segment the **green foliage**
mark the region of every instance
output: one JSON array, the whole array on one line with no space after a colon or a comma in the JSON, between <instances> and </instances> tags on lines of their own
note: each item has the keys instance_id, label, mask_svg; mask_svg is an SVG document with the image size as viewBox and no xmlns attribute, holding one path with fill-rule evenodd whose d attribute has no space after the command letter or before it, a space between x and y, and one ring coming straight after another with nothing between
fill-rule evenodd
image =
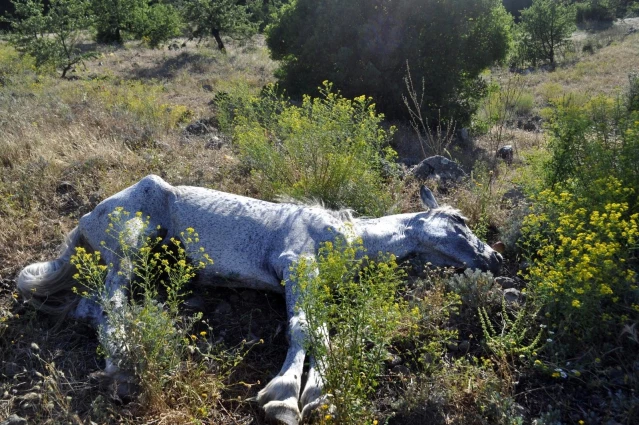
<instances>
[{"instance_id":1,"label":"green foliage","mask_svg":"<svg viewBox=\"0 0 639 425\"><path fill-rule=\"evenodd\" d=\"M134 33L138 29L145 15L145 11L148 6L148 0L91 0L92 10L95 17L96 40L100 43L122 43L125 39L126 33Z\"/></svg>"},{"instance_id":2,"label":"green foliage","mask_svg":"<svg viewBox=\"0 0 639 425\"><path fill-rule=\"evenodd\" d=\"M393 198L385 185L384 170L390 171L388 178L393 182L395 152L387 145L394 129L387 131L381 128L382 115L376 114L371 99L361 96L351 101L332 91L332 85L325 82L320 99L305 96L301 106L290 105L275 94L275 87L267 88L261 98L253 98L239 106L235 111L234 140L238 145L243 162L251 169L256 183L267 197L283 194L299 199L319 199L332 208L350 207L363 214L380 216L392 206Z\"/></svg>"},{"instance_id":3,"label":"green foliage","mask_svg":"<svg viewBox=\"0 0 639 425\"><path fill-rule=\"evenodd\" d=\"M223 351L208 340L206 330L192 335L192 330L201 317L201 313L185 318L180 315L180 307L186 294L185 288L196 272L213 262L202 248L197 249L198 235L191 227L180 233L180 240L171 238L170 245L158 246L163 238L147 236L151 231L148 218L137 212L134 218L120 207L108 216L110 220L107 236L118 243L118 250L111 250L103 243L105 249L118 256L122 267L116 270L112 264L103 264L100 252L88 253L82 248L77 248L70 261L79 270L74 277L81 286L76 292L99 304L105 313L110 329L99 331L100 347L105 356L115 362L121 371L136 377L141 387L141 399L147 407L175 402L175 393L194 399L189 403L193 417L206 416L222 386L221 381L240 360L239 352ZM104 285L107 273L132 273L131 297L123 301L115 301L114 294ZM202 379L211 363L215 362L215 370L222 375L219 380ZM159 286L163 289L164 299L160 301ZM136 233L132 233L131 228L136 228Z\"/></svg>"},{"instance_id":4,"label":"green foliage","mask_svg":"<svg viewBox=\"0 0 639 425\"><path fill-rule=\"evenodd\" d=\"M453 119L461 125L465 125L483 93L481 80L476 78L482 70L496 61L504 60L510 41L509 28L512 20L497 0L415 0L396 2L377 0L338 1L334 0L299 0L284 8L281 19L268 30L267 39L273 58L283 61L278 75L281 83L293 96L311 92L326 79L331 81L350 98L365 93L373 97L383 112L392 117L407 115L402 98L407 62L415 82L425 81L424 117L432 121L436 120L438 109L446 120Z\"/></svg>"},{"instance_id":5,"label":"green foliage","mask_svg":"<svg viewBox=\"0 0 639 425\"><path fill-rule=\"evenodd\" d=\"M639 187L639 169L637 165L639 158L639 110L635 109L637 105L636 97L638 81L636 76L630 76L630 86L626 99L615 100L602 97L595 98L581 105L568 98L558 104L551 119L552 137L549 146L552 156L546 167L547 171L546 181L549 187L572 179L574 185L569 191L580 197L589 197L599 200L598 189L590 185L593 181L604 179L610 176L619 179L623 187L632 188ZM637 194L633 194L628 200L632 210L636 211Z\"/></svg>"},{"instance_id":6,"label":"green foliage","mask_svg":"<svg viewBox=\"0 0 639 425\"><path fill-rule=\"evenodd\" d=\"M155 3L149 7L138 11L141 14L137 20L138 26L135 30L135 35L147 42L150 47L155 48L161 44L171 39L181 35L182 23L181 17L179 13L173 6L161 3Z\"/></svg>"},{"instance_id":7,"label":"green foliage","mask_svg":"<svg viewBox=\"0 0 639 425\"><path fill-rule=\"evenodd\" d=\"M14 84L16 80L22 80L26 76L33 73L36 68L34 58L29 55L19 54L13 47L5 45L0 45L0 87L8 86Z\"/></svg>"},{"instance_id":8,"label":"green foliage","mask_svg":"<svg viewBox=\"0 0 639 425\"><path fill-rule=\"evenodd\" d=\"M545 184L535 196L531 214L524 220L522 245L532 265L527 272L534 298L550 320L564 331L559 336L567 355L591 345L603 347L626 326L639 319L639 299L636 257L639 211L636 189L639 182L637 163L639 159L639 116L636 110L637 79L632 75L627 99L596 98L581 105L566 99L557 106L551 122L552 137L549 147L552 156L547 163Z\"/></svg>"},{"instance_id":9,"label":"green foliage","mask_svg":"<svg viewBox=\"0 0 639 425\"><path fill-rule=\"evenodd\" d=\"M498 359L511 362L521 356L532 358L535 350L541 347L541 339L542 333L541 329L535 336L530 335L531 325L534 321L536 314L531 315L525 308L519 309L515 314L514 320L511 316L506 307L505 298L502 302L501 323L497 329L493 324L490 317L485 308L479 307L478 312L484 336L486 346Z\"/></svg>"},{"instance_id":10,"label":"green foliage","mask_svg":"<svg viewBox=\"0 0 639 425\"><path fill-rule=\"evenodd\" d=\"M524 44L526 51L532 56L528 58L534 65L537 59L545 60L554 66L558 50L565 44L575 28L575 7L556 0L533 0L531 7L522 11L520 24L523 31L519 42Z\"/></svg>"},{"instance_id":11,"label":"green foliage","mask_svg":"<svg viewBox=\"0 0 639 425\"><path fill-rule=\"evenodd\" d=\"M235 38L247 38L254 34L257 30L258 25L251 21L251 15L249 11L249 7L241 3L237 0L190 0L184 1L181 7L184 18L187 24L188 35L192 38L197 38L201 39L208 36L214 36L220 50L224 50L225 46L220 35L222 33ZM252 5L256 2L247 2Z\"/></svg>"},{"instance_id":12,"label":"green foliage","mask_svg":"<svg viewBox=\"0 0 639 425\"><path fill-rule=\"evenodd\" d=\"M349 424L371 423L373 416L370 398L377 386L390 343L399 333L410 314L405 301L397 297L398 288L404 275L392 256L378 261L368 260L360 241L350 244L338 239L335 243L327 242L321 246L316 261L302 259L293 270L293 278L299 289L299 300L297 306L305 312L308 325L309 349L315 357L320 375L324 383L326 392L334 395L331 401L335 406L338 423ZM324 343L330 333L330 344Z\"/></svg>"},{"instance_id":13,"label":"green foliage","mask_svg":"<svg viewBox=\"0 0 639 425\"><path fill-rule=\"evenodd\" d=\"M79 32L89 26L92 21L88 14L89 8L89 0L51 0L48 12L44 14L44 6L41 0L16 0L12 2L15 8L15 18L11 19L12 32L9 36L9 41L20 53L32 56L37 67L50 67L62 70L62 77L76 65L91 57L96 55L92 53L81 53L79 46Z\"/></svg>"},{"instance_id":14,"label":"green foliage","mask_svg":"<svg viewBox=\"0 0 639 425\"><path fill-rule=\"evenodd\" d=\"M147 0L91 0L92 8L95 18L96 40L101 43L122 43L128 36L143 39L152 47L156 47L174 37L180 35L182 25L181 18L178 12L172 5L161 2L151 2Z\"/></svg>"},{"instance_id":15,"label":"green foliage","mask_svg":"<svg viewBox=\"0 0 639 425\"><path fill-rule=\"evenodd\" d=\"M576 3L576 22L581 23L589 21L614 21L616 16L615 1L603 0L586 0L588 1Z\"/></svg>"},{"instance_id":16,"label":"green foliage","mask_svg":"<svg viewBox=\"0 0 639 425\"><path fill-rule=\"evenodd\" d=\"M524 220L522 246L530 256L531 266L527 274L535 298L552 322L560 325L565 331L562 336L568 346L578 347L600 342L621 331L623 325L639 318L639 301L636 282L637 274L633 268L632 261L637 244L639 215L630 213L628 200L634 193L634 189L622 186L619 181L611 177L590 182L591 190L597 197L577 197L570 192L573 182L569 181L553 190L542 191L536 198L533 212Z\"/></svg>"}]
</instances>

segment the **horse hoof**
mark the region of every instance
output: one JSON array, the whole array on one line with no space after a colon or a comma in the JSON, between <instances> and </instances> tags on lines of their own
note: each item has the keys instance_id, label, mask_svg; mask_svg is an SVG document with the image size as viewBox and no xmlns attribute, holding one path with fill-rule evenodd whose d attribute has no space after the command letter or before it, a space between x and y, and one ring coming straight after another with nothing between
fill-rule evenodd
<instances>
[{"instance_id":1,"label":"horse hoof","mask_svg":"<svg viewBox=\"0 0 639 425\"><path fill-rule=\"evenodd\" d=\"M334 413L334 406L330 404L331 394L321 396L303 405L303 408L301 416L304 423L310 422L313 415L321 408L326 409L326 413ZM322 406L326 406L325 408Z\"/></svg>"},{"instance_id":2,"label":"horse hoof","mask_svg":"<svg viewBox=\"0 0 639 425\"><path fill-rule=\"evenodd\" d=\"M285 401L272 401L263 406L268 421L275 424L294 425L299 425L301 418L298 407L296 406L292 406Z\"/></svg>"}]
</instances>

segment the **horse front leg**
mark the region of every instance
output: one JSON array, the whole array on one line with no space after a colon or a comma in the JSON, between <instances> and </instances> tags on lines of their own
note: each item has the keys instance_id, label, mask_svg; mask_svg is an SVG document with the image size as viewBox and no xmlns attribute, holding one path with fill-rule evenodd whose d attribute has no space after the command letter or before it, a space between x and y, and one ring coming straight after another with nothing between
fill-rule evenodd
<instances>
[{"instance_id":1,"label":"horse front leg","mask_svg":"<svg viewBox=\"0 0 639 425\"><path fill-rule=\"evenodd\" d=\"M305 355L306 335L306 320L304 312L295 309L296 297L293 290L287 281L286 290L289 347L285 361L279 373L258 393L257 400L263 408L268 419L289 425L297 425L300 421L301 417L298 403L301 385Z\"/></svg>"}]
</instances>

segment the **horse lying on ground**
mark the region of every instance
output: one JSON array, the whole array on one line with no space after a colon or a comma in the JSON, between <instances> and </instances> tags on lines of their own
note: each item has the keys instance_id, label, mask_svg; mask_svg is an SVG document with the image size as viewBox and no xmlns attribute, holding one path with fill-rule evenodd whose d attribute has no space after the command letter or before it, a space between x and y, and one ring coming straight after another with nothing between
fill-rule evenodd
<instances>
[{"instance_id":1,"label":"horse lying on ground","mask_svg":"<svg viewBox=\"0 0 639 425\"><path fill-rule=\"evenodd\" d=\"M108 215L118 207L150 217L150 229L159 229L153 237L180 238L180 231L192 226L200 233L200 244L213 259L215 264L200 271L199 282L220 282L219 276L232 278L225 285L239 288L266 289L284 293L287 307L289 347L281 372L259 392L257 398L268 419L295 425L321 403L322 383L312 360L305 387L300 395L305 355L305 313L296 308L298 293L290 279L291 269L302 257L314 258L322 242L334 240L339 237L347 239L360 238L368 255L373 257L378 253L392 253L399 259L415 254L436 266L443 266L498 271L502 261L501 256L472 233L459 212L449 207L439 207L431 192L423 187L420 192L422 203L430 209L425 212L395 215L371 219L355 219L348 215L320 208L288 204L277 204L202 188L183 186L173 187L158 177L151 175L100 203L94 210L81 218L76 229L71 232L65 251L54 261L33 264L24 268L17 279L18 288L24 297L46 311L56 295L72 287L75 269L69 262L76 246L85 246L89 251L99 250L105 263L113 263L106 277L106 287L115 306L126 300L132 273L130 268L119 259L117 241L111 239L102 245L109 222ZM79 302L74 315L87 318L104 327L109 326L102 312L85 302ZM108 358L105 372L115 375L118 367ZM131 232L142 228L133 217L127 225Z\"/></svg>"}]
</instances>

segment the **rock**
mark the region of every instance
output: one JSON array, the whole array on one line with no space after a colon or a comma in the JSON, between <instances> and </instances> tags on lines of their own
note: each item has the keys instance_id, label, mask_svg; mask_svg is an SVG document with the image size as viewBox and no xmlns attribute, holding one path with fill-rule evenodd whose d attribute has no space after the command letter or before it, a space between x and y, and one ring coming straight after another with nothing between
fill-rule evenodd
<instances>
[{"instance_id":1,"label":"rock","mask_svg":"<svg viewBox=\"0 0 639 425\"><path fill-rule=\"evenodd\" d=\"M513 288L508 288L503 291L503 296L507 304L524 304L526 296L522 292L517 289Z\"/></svg>"},{"instance_id":2,"label":"rock","mask_svg":"<svg viewBox=\"0 0 639 425\"><path fill-rule=\"evenodd\" d=\"M470 143L470 139L469 132L467 128L461 128L459 133L459 137L461 142L466 145L469 145Z\"/></svg>"},{"instance_id":3,"label":"rock","mask_svg":"<svg viewBox=\"0 0 639 425\"><path fill-rule=\"evenodd\" d=\"M425 181L431 179L444 183L444 184L460 182L466 175L459 165L452 161L440 155L427 158L414 167L410 172L417 180Z\"/></svg>"},{"instance_id":4,"label":"rock","mask_svg":"<svg viewBox=\"0 0 639 425\"><path fill-rule=\"evenodd\" d=\"M206 150L207 149L218 150L222 148L223 147L225 143L223 139L218 136L214 136L209 139L205 145Z\"/></svg>"},{"instance_id":5,"label":"rock","mask_svg":"<svg viewBox=\"0 0 639 425\"><path fill-rule=\"evenodd\" d=\"M496 154L497 157L503 159L506 163L510 165L512 163L514 156L514 149L512 145L505 145L498 150Z\"/></svg>"},{"instance_id":6,"label":"rock","mask_svg":"<svg viewBox=\"0 0 639 425\"><path fill-rule=\"evenodd\" d=\"M501 286L501 288L505 290L509 289L514 288L518 286L516 280L512 278L504 276L499 276L494 279L495 283Z\"/></svg>"},{"instance_id":7,"label":"rock","mask_svg":"<svg viewBox=\"0 0 639 425\"><path fill-rule=\"evenodd\" d=\"M211 130L207 124L207 123L201 121L197 121L188 125L186 128L186 132L193 135L203 135L207 134L211 132Z\"/></svg>"},{"instance_id":8,"label":"rock","mask_svg":"<svg viewBox=\"0 0 639 425\"><path fill-rule=\"evenodd\" d=\"M0 425L27 425L27 420L18 416L19 415L13 414L12 415L5 419L4 421L0 422Z\"/></svg>"},{"instance_id":9,"label":"rock","mask_svg":"<svg viewBox=\"0 0 639 425\"><path fill-rule=\"evenodd\" d=\"M464 340L460 342L457 348L459 352L466 353L469 351L470 347L470 342L466 340Z\"/></svg>"},{"instance_id":10,"label":"rock","mask_svg":"<svg viewBox=\"0 0 639 425\"><path fill-rule=\"evenodd\" d=\"M406 366L402 365L395 365L391 370L392 373L396 375L402 375L406 376L410 375L410 371Z\"/></svg>"},{"instance_id":11,"label":"rock","mask_svg":"<svg viewBox=\"0 0 639 425\"><path fill-rule=\"evenodd\" d=\"M511 189L504 193L501 200L502 204L513 206L513 207L518 205L523 202L526 198L523 192L520 187L516 187Z\"/></svg>"},{"instance_id":12,"label":"rock","mask_svg":"<svg viewBox=\"0 0 639 425\"><path fill-rule=\"evenodd\" d=\"M216 308L214 312L218 315L224 315L231 314L232 312L232 307L228 302L222 301L221 301Z\"/></svg>"}]
</instances>

